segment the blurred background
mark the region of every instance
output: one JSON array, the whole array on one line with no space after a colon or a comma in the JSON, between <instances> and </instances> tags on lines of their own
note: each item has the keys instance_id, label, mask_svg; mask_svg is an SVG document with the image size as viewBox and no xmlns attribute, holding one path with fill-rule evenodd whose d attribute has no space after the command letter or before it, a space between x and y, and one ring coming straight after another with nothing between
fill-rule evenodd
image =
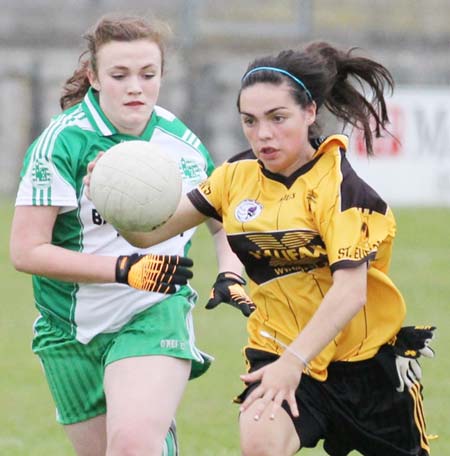
<instances>
[{"instance_id":1,"label":"blurred background","mask_svg":"<svg viewBox=\"0 0 450 456\"><path fill-rule=\"evenodd\" d=\"M359 173L394 207L399 227L390 275L403 293L408 304L407 324L437 324L439 334L434 344L437 359L423 361L428 433L441 435L432 442L433 455L450 455L449 429L450 361L446 355L450 343L449 321L450 271L450 140L450 0L106 0L0 0L0 220L0 394L0 456L58 456L74 454L63 431L55 422L53 404L37 358L31 353L32 323L36 317L29 276L15 272L9 261L8 243L10 224L20 168L26 148L59 110L59 96L63 83L72 73L85 46L81 36L105 13L122 12L154 16L169 23L174 33L159 103L183 119L208 147L217 164L247 147L243 138L236 109L236 98L241 78L249 62L256 57L318 39L330 41L346 48L358 46L363 54L378 60L392 71L398 87L389 102L391 130L401 142L384 137L375 143L376 157L367 160L360 136L351 132L350 160ZM209 373L189 385L177 417L183 456L234 456L238 455L237 408L230 400L243 389L238 375L245 369L239 352L245 341L245 320L231 306L221 306L212 312L204 309L216 272L214 261L209 253L213 247L205 229L200 227L192 250L196 271L193 283L200 296L195 315L198 345L217 358ZM320 446L313 450L302 451L301 455L324 456ZM339 126L330 119L329 130L334 132Z\"/></svg>"},{"instance_id":2,"label":"blurred background","mask_svg":"<svg viewBox=\"0 0 450 456\"><path fill-rule=\"evenodd\" d=\"M380 61L392 71L397 84L391 107L392 131L400 140L401 146L389 140L379 142L379 159L368 163L360 149L356 135L351 149L355 156L355 168L393 204L450 204L450 147L445 135L450 129L450 4L448 0L248 0L127 0L0 0L0 183L0 193L15 194L21 161L25 150L59 108L58 101L62 84L72 73L85 46L82 36L102 14L112 12L135 13L166 20L174 31L160 103L183 119L203 141L218 163L246 147L240 129L235 104L240 79L251 59L315 39L327 40L347 48L357 46L366 55ZM419 189L410 184L418 179L425 180ZM379 180L379 166L387 173Z\"/></svg>"}]
</instances>

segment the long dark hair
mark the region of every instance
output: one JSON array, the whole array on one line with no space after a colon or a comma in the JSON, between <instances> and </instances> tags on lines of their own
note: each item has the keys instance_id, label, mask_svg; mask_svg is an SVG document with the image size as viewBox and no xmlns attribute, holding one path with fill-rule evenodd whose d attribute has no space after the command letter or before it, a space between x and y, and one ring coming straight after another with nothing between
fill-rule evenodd
<instances>
[{"instance_id":1,"label":"long dark hair","mask_svg":"<svg viewBox=\"0 0 450 456\"><path fill-rule=\"evenodd\" d=\"M66 109L81 101L88 90L90 85L87 75L88 66L97 74L97 53L100 47L108 42L115 41L129 42L144 39L148 40L157 44L161 52L162 62L162 71L164 67L166 45L165 42L169 34L169 27L163 22L155 21L151 23L142 17L132 16L124 16L108 15L102 17L93 28L91 32L85 33L84 38L88 41L87 49L80 55L78 68L74 72L72 76L65 82L60 100L60 105L62 109Z\"/></svg>"},{"instance_id":2,"label":"long dark hair","mask_svg":"<svg viewBox=\"0 0 450 456\"><path fill-rule=\"evenodd\" d=\"M317 41L309 44L302 50L285 50L276 55L259 58L250 63L242 81L237 103L240 109L240 94L243 89L256 83L266 82L278 85L284 82L288 83L294 98L300 106L305 107L314 101L318 111L323 105L340 120L363 131L368 155L372 154L373 136L380 137L383 130L387 132L386 127L389 121L385 98L386 88L392 93L394 86L393 76L383 65L368 58L355 55L357 48L341 50L326 42ZM251 70L260 67L274 67L288 72L294 79L281 72L266 70L251 72ZM310 130L310 136L318 135L318 125L314 124ZM372 96L369 100L365 92L369 88ZM300 80L304 87L300 84L294 78Z\"/></svg>"}]
</instances>

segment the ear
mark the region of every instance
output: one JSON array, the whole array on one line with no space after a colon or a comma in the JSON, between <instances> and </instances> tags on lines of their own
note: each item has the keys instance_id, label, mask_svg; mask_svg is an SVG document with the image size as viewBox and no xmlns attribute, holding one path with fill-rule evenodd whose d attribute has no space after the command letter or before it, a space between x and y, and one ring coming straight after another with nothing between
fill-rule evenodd
<instances>
[{"instance_id":1,"label":"ear","mask_svg":"<svg viewBox=\"0 0 450 456\"><path fill-rule=\"evenodd\" d=\"M310 126L315 122L316 118L316 114L317 106L315 102L313 101L304 109L306 116L306 120L308 124L308 126Z\"/></svg>"},{"instance_id":2,"label":"ear","mask_svg":"<svg viewBox=\"0 0 450 456\"><path fill-rule=\"evenodd\" d=\"M90 84L95 90L99 91L100 89L100 85L96 75L92 69L91 67L88 67L86 71L86 74L88 78Z\"/></svg>"}]
</instances>

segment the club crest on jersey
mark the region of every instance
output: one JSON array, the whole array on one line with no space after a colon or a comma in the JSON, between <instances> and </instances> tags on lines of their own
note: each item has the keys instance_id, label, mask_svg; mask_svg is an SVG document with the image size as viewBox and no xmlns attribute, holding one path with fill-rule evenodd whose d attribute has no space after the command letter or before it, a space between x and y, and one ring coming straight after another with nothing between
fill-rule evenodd
<instances>
[{"instance_id":1,"label":"club crest on jersey","mask_svg":"<svg viewBox=\"0 0 450 456\"><path fill-rule=\"evenodd\" d=\"M34 162L33 167L31 173L31 178L33 187L42 189L50 187L52 180L52 176L50 167L48 161L41 159L39 159Z\"/></svg>"},{"instance_id":2,"label":"club crest on jersey","mask_svg":"<svg viewBox=\"0 0 450 456\"><path fill-rule=\"evenodd\" d=\"M244 200L236 207L235 214L236 219L241 222L247 222L254 219L259 216L262 210L262 205L258 202L254 200Z\"/></svg>"}]
</instances>

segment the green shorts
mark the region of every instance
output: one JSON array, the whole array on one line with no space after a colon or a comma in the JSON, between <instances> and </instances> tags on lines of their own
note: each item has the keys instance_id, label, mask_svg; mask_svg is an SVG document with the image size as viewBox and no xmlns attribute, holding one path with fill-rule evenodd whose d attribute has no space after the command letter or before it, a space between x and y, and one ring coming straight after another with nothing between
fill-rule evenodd
<instances>
[{"instance_id":1,"label":"green shorts","mask_svg":"<svg viewBox=\"0 0 450 456\"><path fill-rule=\"evenodd\" d=\"M212 361L210 356L199 351L195 346L192 319L193 304L184 296L180 294L169 297L137 315L118 332L99 334L87 344L83 344L41 316L35 324L35 336L33 340L33 350L40 358L57 410L57 421L63 424L73 424L106 413L106 402L103 387L104 368L110 363L124 358L149 355L162 355L192 360L191 379L202 375L209 367Z\"/></svg>"}]
</instances>

